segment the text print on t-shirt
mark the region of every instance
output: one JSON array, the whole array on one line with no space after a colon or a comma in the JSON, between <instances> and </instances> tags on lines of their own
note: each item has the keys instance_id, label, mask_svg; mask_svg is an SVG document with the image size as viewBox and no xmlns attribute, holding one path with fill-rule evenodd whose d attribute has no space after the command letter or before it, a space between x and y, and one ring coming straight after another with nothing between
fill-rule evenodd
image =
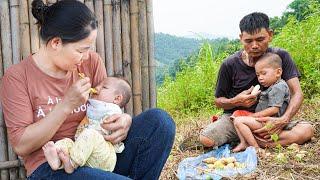
<instances>
[{"instance_id":1,"label":"text print on t-shirt","mask_svg":"<svg viewBox=\"0 0 320 180\"><path fill-rule=\"evenodd\" d=\"M36 109L36 114L37 118L41 118L45 117L47 113L51 112L53 107L57 104L62 100L60 97L54 97L48 96L47 102L46 104L38 105ZM87 108L87 106L86 104L82 104L82 105L74 109L71 113L72 114L74 113L85 112Z\"/></svg>"}]
</instances>

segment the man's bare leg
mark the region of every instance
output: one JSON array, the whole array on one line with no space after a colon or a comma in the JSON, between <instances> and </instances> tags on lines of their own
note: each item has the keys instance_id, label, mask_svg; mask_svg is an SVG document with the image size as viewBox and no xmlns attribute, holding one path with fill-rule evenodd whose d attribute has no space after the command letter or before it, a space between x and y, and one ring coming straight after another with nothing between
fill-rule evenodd
<instances>
[{"instance_id":1,"label":"man's bare leg","mask_svg":"<svg viewBox=\"0 0 320 180\"><path fill-rule=\"evenodd\" d=\"M53 141L50 141L46 143L42 148L44 152L45 157L52 170L58 170L61 164L61 162L58 155L57 150Z\"/></svg>"},{"instance_id":2,"label":"man's bare leg","mask_svg":"<svg viewBox=\"0 0 320 180\"><path fill-rule=\"evenodd\" d=\"M212 140L205 136L201 135L200 136L200 142L206 147L213 147L215 144L214 140Z\"/></svg>"},{"instance_id":3,"label":"man's bare leg","mask_svg":"<svg viewBox=\"0 0 320 180\"><path fill-rule=\"evenodd\" d=\"M309 140L314 136L314 129L312 125L306 122L300 122L290 130L286 130L282 131L279 135L279 139L278 143L283 146L287 146L293 143L302 144L303 144ZM257 139L259 146L264 147L274 147L278 144L277 143L270 141L264 141Z\"/></svg>"}]
</instances>

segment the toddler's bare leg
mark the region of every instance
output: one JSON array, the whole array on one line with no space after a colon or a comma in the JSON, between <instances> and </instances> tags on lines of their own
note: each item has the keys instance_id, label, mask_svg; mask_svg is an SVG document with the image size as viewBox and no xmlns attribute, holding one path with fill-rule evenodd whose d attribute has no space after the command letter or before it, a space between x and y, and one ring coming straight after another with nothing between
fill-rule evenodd
<instances>
[{"instance_id":1,"label":"toddler's bare leg","mask_svg":"<svg viewBox=\"0 0 320 180\"><path fill-rule=\"evenodd\" d=\"M238 136L240 140L240 144L239 144L231 151L235 152L239 152L246 149L248 146L248 145L242 134L242 133L238 127L237 125L239 122L238 123L239 119L240 118L235 118L233 119L235 128L237 132Z\"/></svg>"},{"instance_id":2,"label":"toddler's bare leg","mask_svg":"<svg viewBox=\"0 0 320 180\"><path fill-rule=\"evenodd\" d=\"M254 137L252 133L252 130L255 130L261 128L263 125L259 122L254 120L256 119L252 117L237 117L234 122L234 124L237 130L242 136L246 143L256 148L259 148L259 146ZM241 151L241 147L243 148L243 145L237 148L236 146L237 149L234 149L234 152L237 152L239 148ZM241 145L241 144L242 143L238 144Z\"/></svg>"},{"instance_id":3,"label":"toddler's bare leg","mask_svg":"<svg viewBox=\"0 0 320 180\"><path fill-rule=\"evenodd\" d=\"M59 166L60 168L61 162L58 155L57 150L53 141L50 141L46 143L42 148L44 152L45 157L48 162L48 163L52 169L53 170L58 170Z\"/></svg>"}]
</instances>

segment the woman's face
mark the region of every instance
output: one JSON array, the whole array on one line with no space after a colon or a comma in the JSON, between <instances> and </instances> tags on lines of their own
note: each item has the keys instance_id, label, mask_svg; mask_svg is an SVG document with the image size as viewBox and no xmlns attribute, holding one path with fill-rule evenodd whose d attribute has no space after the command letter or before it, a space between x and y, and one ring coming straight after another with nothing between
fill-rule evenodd
<instances>
[{"instance_id":1,"label":"woman's face","mask_svg":"<svg viewBox=\"0 0 320 180\"><path fill-rule=\"evenodd\" d=\"M89 55L89 51L94 45L97 35L97 30L93 30L88 37L77 42L72 43L62 44L58 47L56 55L53 58L53 62L55 66L59 69L63 70L64 71L71 71L76 70L78 65L79 66L82 62L82 61L88 59Z\"/></svg>"}]
</instances>

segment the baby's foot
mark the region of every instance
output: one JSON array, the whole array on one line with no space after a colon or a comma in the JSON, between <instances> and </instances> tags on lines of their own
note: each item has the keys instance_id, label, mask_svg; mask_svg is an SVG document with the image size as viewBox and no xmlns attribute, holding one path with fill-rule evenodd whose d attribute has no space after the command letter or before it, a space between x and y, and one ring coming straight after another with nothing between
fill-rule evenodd
<instances>
[{"instance_id":1,"label":"baby's foot","mask_svg":"<svg viewBox=\"0 0 320 180\"><path fill-rule=\"evenodd\" d=\"M44 154L48 163L52 169L52 170L56 170L60 167L61 163L61 162L58 155L57 150L54 144L54 142L50 141L49 142L45 144L42 148L44 152Z\"/></svg>"},{"instance_id":2,"label":"baby's foot","mask_svg":"<svg viewBox=\"0 0 320 180\"><path fill-rule=\"evenodd\" d=\"M71 163L69 155L64 151L60 149L58 151L58 155L64 166L64 168L65 172L69 174L73 173L74 169L75 169Z\"/></svg>"},{"instance_id":3,"label":"baby's foot","mask_svg":"<svg viewBox=\"0 0 320 180\"><path fill-rule=\"evenodd\" d=\"M235 152L239 152L244 150L249 146L245 143L241 143L235 147L232 151Z\"/></svg>"}]
</instances>

